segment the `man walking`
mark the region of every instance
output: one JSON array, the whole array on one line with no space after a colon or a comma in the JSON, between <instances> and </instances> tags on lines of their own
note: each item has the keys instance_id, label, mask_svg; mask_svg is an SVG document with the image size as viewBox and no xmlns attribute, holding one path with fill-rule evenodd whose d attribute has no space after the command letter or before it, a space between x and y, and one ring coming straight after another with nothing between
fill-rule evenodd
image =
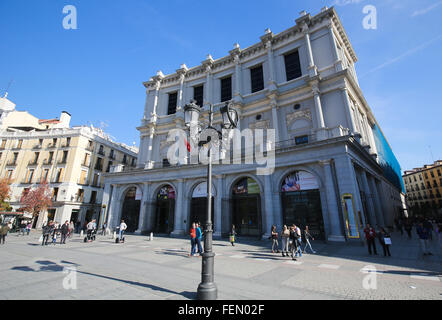
<instances>
[{"instance_id":1,"label":"man walking","mask_svg":"<svg viewBox=\"0 0 442 320\"><path fill-rule=\"evenodd\" d=\"M61 239L60 243L63 244L65 244L66 238L68 237L69 231L69 221L66 221L61 227Z\"/></svg>"},{"instance_id":2,"label":"man walking","mask_svg":"<svg viewBox=\"0 0 442 320\"><path fill-rule=\"evenodd\" d=\"M119 239L121 242L124 233L127 228L127 226L124 221L125 220L121 220L121 222L119 228Z\"/></svg>"},{"instance_id":3,"label":"man walking","mask_svg":"<svg viewBox=\"0 0 442 320\"><path fill-rule=\"evenodd\" d=\"M1 226L0 227L0 243L5 244L5 239L10 229L9 225L6 223Z\"/></svg>"},{"instance_id":4,"label":"man walking","mask_svg":"<svg viewBox=\"0 0 442 320\"><path fill-rule=\"evenodd\" d=\"M373 248L374 254L377 255L376 244L375 246L376 233L373 227L370 226L370 224L367 224L365 229L364 230L365 235L367 242L369 254L372 255L372 246Z\"/></svg>"},{"instance_id":5,"label":"man walking","mask_svg":"<svg viewBox=\"0 0 442 320\"><path fill-rule=\"evenodd\" d=\"M201 246L202 232L200 227L200 223L197 223L196 228L196 244L198 248L198 252L201 257L203 253L202 244Z\"/></svg>"},{"instance_id":6,"label":"man walking","mask_svg":"<svg viewBox=\"0 0 442 320\"><path fill-rule=\"evenodd\" d=\"M191 248L189 256L193 257L195 253L196 237L196 224L194 223L192 223L192 228L190 230Z\"/></svg>"},{"instance_id":7,"label":"man walking","mask_svg":"<svg viewBox=\"0 0 442 320\"><path fill-rule=\"evenodd\" d=\"M43 236L42 245L46 245L48 244L49 236L53 233L55 229L54 225L52 221L49 221L42 229Z\"/></svg>"},{"instance_id":8,"label":"man walking","mask_svg":"<svg viewBox=\"0 0 442 320\"><path fill-rule=\"evenodd\" d=\"M428 229L424 227L423 222L419 223L417 227L416 226L416 231L419 237L419 239L422 251L424 256L427 255L432 255L428 248L429 231Z\"/></svg>"}]
</instances>

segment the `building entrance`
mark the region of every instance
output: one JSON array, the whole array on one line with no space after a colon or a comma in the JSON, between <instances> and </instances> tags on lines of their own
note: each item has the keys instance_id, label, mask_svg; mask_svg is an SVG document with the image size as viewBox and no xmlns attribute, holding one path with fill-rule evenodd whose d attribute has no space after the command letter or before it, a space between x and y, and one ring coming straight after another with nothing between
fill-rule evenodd
<instances>
[{"instance_id":1,"label":"building entrance","mask_svg":"<svg viewBox=\"0 0 442 320\"><path fill-rule=\"evenodd\" d=\"M162 234L169 234L173 231L174 225L175 194L175 191L172 186L166 185L160 189L157 195L156 209L154 229L154 232Z\"/></svg>"},{"instance_id":2,"label":"building entrance","mask_svg":"<svg viewBox=\"0 0 442 320\"><path fill-rule=\"evenodd\" d=\"M140 200L135 200L137 188L132 186L127 192L123 203L121 219L125 221L127 227L126 232L135 232L138 228L140 209Z\"/></svg>"},{"instance_id":3,"label":"building entrance","mask_svg":"<svg viewBox=\"0 0 442 320\"><path fill-rule=\"evenodd\" d=\"M260 194L260 190L258 184L252 178L243 178L232 188L232 201L231 205L232 213L232 224L235 225L236 232L241 236L250 236L255 237L261 236L262 232L261 215L261 209L260 205L261 201Z\"/></svg>"}]
</instances>

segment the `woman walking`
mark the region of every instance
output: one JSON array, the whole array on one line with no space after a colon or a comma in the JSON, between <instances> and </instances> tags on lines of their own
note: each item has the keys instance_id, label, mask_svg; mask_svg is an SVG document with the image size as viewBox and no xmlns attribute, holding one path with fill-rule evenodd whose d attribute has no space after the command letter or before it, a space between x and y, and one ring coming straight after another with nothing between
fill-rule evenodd
<instances>
[{"instance_id":1,"label":"woman walking","mask_svg":"<svg viewBox=\"0 0 442 320\"><path fill-rule=\"evenodd\" d=\"M309 230L308 226L306 226L304 232L306 243L306 244L304 248L303 253L306 253L306 249L308 245L310 249L313 254L314 254L317 252L313 250L310 242L310 238L313 242L314 238L313 237L309 232Z\"/></svg>"},{"instance_id":2,"label":"woman walking","mask_svg":"<svg viewBox=\"0 0 442 320\"><path fill-rule=\"evenodd\" d=\"M384 256L391 256L389 246L390 248L391 243L391 239L389 234L385 231L385 229L381 227L380 230L380 232L378 234L378 238L380 243L383 248Z\"/></svg>"},{"instance_id":3,"label":"woman walking","mask_svg":"<svg viewBox=\"0 0 442 320\"><path fill-rule=\"evenodd\" d=\"M281 232L282 248L282 255L283 257L287 256L288 258L289 254L289 242L290 232L286 225L285 226L284 224L283 229Z\"/></svg>"},{"instance_id":4,"label":"woman walking","mask_svg":"<svg viewBox=\"0 0 442 320\"><path fill-rule=\"evenodd\" d=\"M9 225L6 223L1 226L0 227L0 243L5 244L5 239L10 229Z\"/></svg>"},{"instance_id":5,"label":"woman walking","mask_svg":"<svg viewBox=\"0 0 442 320\"><path fill-rule=\"evenodd\" d=\"M191 248L191 250L189 256L193 257L195 253L196 239L196 224L194 223L192 223L192 226L190 230Z\"/></svg>"},{"instance_id":6,"label":"woman walking","mask_svg":"<svg viewBox=\"0 0 442 320\"><path fill-rule=\"evenodd\" d=\"M235 230L235 225L232 225L232 228L230 234L230 242L232 246L234 246L235 238L236 238L236 234L237 234Z\"/></svg>"},{"instance_id":7,"label":"woman walking","mask_svg":"<svg viewBox=\"0 0 442 320\"><path fill-rule=\"evenodd\" d=\"M279 248L278 250L279 245L278 240L278 233L274 224L271 229L272 248L272 253L275 253L275 248L276 250L276 252L279 253Z\"/></svg>"}]
</instances>

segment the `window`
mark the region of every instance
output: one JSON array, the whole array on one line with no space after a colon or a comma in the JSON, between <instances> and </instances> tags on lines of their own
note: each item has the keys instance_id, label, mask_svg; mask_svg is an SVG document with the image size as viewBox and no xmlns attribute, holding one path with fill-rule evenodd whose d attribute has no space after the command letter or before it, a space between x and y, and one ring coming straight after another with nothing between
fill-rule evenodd
<instances>
[{"instance_id":1,"label":"window","mask_svg":"<svg viewBox=\"0 0 442 320\"><path fill-rule=\"evenodd\" d=\"M295 137L295 141L296 145L303 144L307 144L308 142L308 135L304 135L304 136Z\"/></svg>"},{"instance_id":2,"label":"window","mask_svg":"<svg viewBox=\"0 0 442 320\"><path fill-rule=\"evenodd\" d=\"M89 162L90 156L87 152L85 155L84 161L82 165L85 166L89 166Z\"/></svg>"},{"instance_id":3,"label":"window","mask_svg":"<svg viewBox=\"0 0 442 320\"><path fill-rule=\"evenodd\" d=\"M97 191L92 191L90 201L91 204L95 204L97 195Z\"/></svg>"},{"instance_id":4,"label":"window","mask_svg":"<svg viewBox=\"0 0 442 320\"><path fill-rule=\"evenodd\" d=\"M415 182L417 182L416 176L413 176Z\"/></svg>"},{"instance_id":5,"label":"window","mask_svg":"<svg viewBox=\"0 0 442 320\"><path fill-rule=\"evenodd\" d=\"M2 139L2 142L0 148L3 149L4 149L7 141L6 139Z\"/></svg>"},{"instance_id":6,"label":"window","mask_svg":"<svg viewBox=\"0 0 442 320\"><path fill-rule=\"evenodd\" d=\"M98 182L99 178L99 174L94 174L93 183L94 186L98 186L99 184L99 180Z\"/></svg>"},{"instance_id":7,"label":"window","mask_svg":"<svg viewBox=\"0 0 442 320\"><path fill-rule=\"evenodd\" d=\"M173 92L175 93L169 93L168 96L168 115L174 114L176 113L177 103L177 92Z\"/></svg>"},{"instance_id":8,"label":"window","mask_svg":"<svg viewBox=\"0 0 442 320\"><path fill-rule=\"evenodd\" d=\"M57 183L61 182L62 178L63 168L60 168L57 173L55 183Z\"/></svg>"},{"instance_id":9,"label":"window","mask_svg":"<svg viewBox=\"0 0 442 320\"><path fill-rule=\"evenodd\" d=\"M54 152L50 152L49 155L48 164L51 164L53 160L53 158Z\"/></svg>"},{"instance_id":10,"label":"window","mask_svg":"<svg viewBox=\"0 0 442 320\"><path fill-rule=\"evenodd\" d=\"M47 181L49 170L50 169L45 169L42 176L42 181Z\"/></svg>"},{"instance_id":11,"label":"window","mask_svg":"<svg viewBox=\"0 0 442 320\"><path fill-rule=\"evenodd\" d=\"M264 89L263 69L262 66L262 65L255 67L250 69L251 81L251 91L252 93L260 91Z\"/></svg>"},{"instance_id":12,"label":"window","mask_svg":"<svg viewBox=\"0 0 442 320\"><path fill-rule=\"evenodd\" d=\"M84 190L82 189L78 189L77 196L77 202L83 202L84 196Z\"/></svg>"},{"instance_id":13,"label":"window","mask_svg":"<svg viewBox=\"0 0 442 320\"><path fill-rule=\"evenodd\" d=\"M21 139L19 140L18 141L16 147L17 149L21 149L22 148L23 140Z\"/></svg>"},{"instance_id":14,"label":"window","mask_svg":"<svg viewBox=\"0 0 442 320\"><path fill-rule=\"evenodd\" d=\"M287 81L301 77L302 75L299 56L299 52L298 51L294 51L294 52L284 55L286 74Z\"/></svg>"},{"instance_id":15,"label":"window","mask_svg":"<svg viewBox=\"0 0 442 320\"><path fill-rule=\"evenodd\" d=\"M428 174L426 173L424 173L425 178L428 179Z\"/></svg>"},{"instance_id":16,"label":"window","mask_svg":"<svg viewBox=\"0 0 442 320\"><path fill-rule=\"evenodd\" d=\"M82 170L81 173L80 177L79 184L84 184L82 185L86 184L87 172L88 171Z\"/></svg>"},{"instance_id":17,"label":"window","mask_svg":"<svg viewBox=\"0 0 442 320\"><path fill-rule=\"evenodd\" d=\"M131 166L135 166L136 162L136 159L134 158L132 158L131 162Z\"/></svg>"},{"instance_id":18,"label":"window","mask_svg":"<svg viewBox=\"0 0 442 320\"><path fill-rule=\"evenodd\" d=\"M32 181L32 180L34 173L34 169L30 169L28 173L27 178L25 182L27 183L31 183Z\"/></svg>"},{"instance_id":19,"label":"window","mask_svg":"<svg viewBox=\"0 0 442 320\"><path fill-rule=\"evenodd\" d=\"M170 164L167 158L164 158L162 164L163 162L163 167L170 167Z\"/></svg>"},{"instance_id":20,"label":"window","mask_svg":"<svg viewBox=\"0 0 442 320\"><path fill-rule=\"evenodd\" d=\"M102 163L103 159L101 158L97 158L96 164L95 167L96 170L102 170L103 166Z\"/></svg>"},{"instance_id":21,"label":"window","mask_svg":"<svg viewBox=\"0 0 442 320\"><path fill-rule=\"evenodd\" d=\"M112 159L115 159L114 151L115 150L111 149L109 157Z\"/></svg>"},{"instance_id":22,"label":"window","mask_svg":"<svg viewBox=\"0 0 442 320\"><path fill-rule=\"evenodd\" d=\"M53 201L57 201L58 192L58 188L54 188L53 191L53 198L52 196Z\"/></svg>"},{"instance_id":23,"label":"window","mask_svg":"<svg viewBox=\"0 0 442 320\"><path fill-rule=\"evenodd\" d=\"M232 99L232 78L231 76L226 78L221 79L221 102L223 102L228 101Z\"/></svg>"},{"instance_id":24,"label":"window","mask_svg":"<svg viewBox=\"0 0 442 320\"><path fill-rule=\"evenodd\" d=\"M124 155L123 158L123 164L127 164L127 155Z\"/></svg>"},{"instance_id":25,"label":"window","mask_svg":"<svg viewBox=\"0 0 442 320\"><path fill-rule=\"evenodd\" d=\"M64 164L67 162L68 152L69 151L63 151L63 155L62 158L61 163Z\"/></svg>"},{"instance_id":26,"label":"window","mask_svg":"<svg viewBox=\"0 0 442 320\"><path fill-rule=\"evenodd\" d=\"M12 179L13 174L13 170L8 170L7 177L10 179Z\"/></svg>"},{"instance_id":27,"label":"window","mask_svg":"<svg viewBox=\"0 0 442 320\"><path fill-rule=\"evenodd\" d=\"M434 176L434 172L432 170L430 173L432 178L436 177Z\"/></svg>"},{"instance_id":28,"label":"window","mask_svg":"<svg viewBox=\"0 0 442 320\"><path fill-rule=\"evenodd\" d=\"M441 176L441 172L439 168L437 171L438 176L440 177Z\"/></svg>"},{"instance_id":29,"label":"window","mask_svg":"<svg viewBox=\"0 0 442 320\"><path fill-rule=\"evenodd\" d=\"M104 155L104 149L103 145L100 145L99 150L99 152L97 152L101 155Z\"/></svg>"},{"instance_id":30,"label":"window","mask_svg":"<svg viewBox=\"0 0 442 320\"><path fill-rule=\"evenodd\" d=\"M204 92L204 87L205 86L202 85L194 87L194 99L196 100L196 104L201 107L203 106Z\"/></svg>"},{"instance_id":31,"label":"window","mask_svg":"<svg viewBox=\"0 0 442 320\"><path fill-rule=\"evenodd\" d=\"M113 163L113 161L109 161L108 164L106 171L106 172L110 172L110 168L112 167Z\"/></svg>"}]
</instances>

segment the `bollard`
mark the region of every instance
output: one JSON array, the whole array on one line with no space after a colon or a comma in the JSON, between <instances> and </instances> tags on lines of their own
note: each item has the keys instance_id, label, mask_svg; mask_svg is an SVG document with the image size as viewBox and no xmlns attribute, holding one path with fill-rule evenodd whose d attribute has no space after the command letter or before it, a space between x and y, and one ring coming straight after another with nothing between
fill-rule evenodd
<instances>
[{"instance_id":1,"label":"bollard","mask_svg":"<svg viewBox=\"0 0 442 320\"><path fill-rule=\"evenodd\" d=\"M116 239L116 231L114 231L113 236L112 240L113 239Z\"/></svg>"},{"instance_id":2,"label":"bollard","mask_svg":"<svg viewBox=\"0 0 442 320\"><path fill-rule=\"evenodd\" d=\"M83 230L81 230L80 234L80 238L82 238L84 234Z\"/></svg>"},{"instance_id":3,"label":"bollard","mask_svg":"<svg viewBox=\"0 0 442 320\"><path fill-rule=\"evenodd\" d=\"M150 233L149 241L153 241L153 232Z\"/></svg>"}]
</instances>

